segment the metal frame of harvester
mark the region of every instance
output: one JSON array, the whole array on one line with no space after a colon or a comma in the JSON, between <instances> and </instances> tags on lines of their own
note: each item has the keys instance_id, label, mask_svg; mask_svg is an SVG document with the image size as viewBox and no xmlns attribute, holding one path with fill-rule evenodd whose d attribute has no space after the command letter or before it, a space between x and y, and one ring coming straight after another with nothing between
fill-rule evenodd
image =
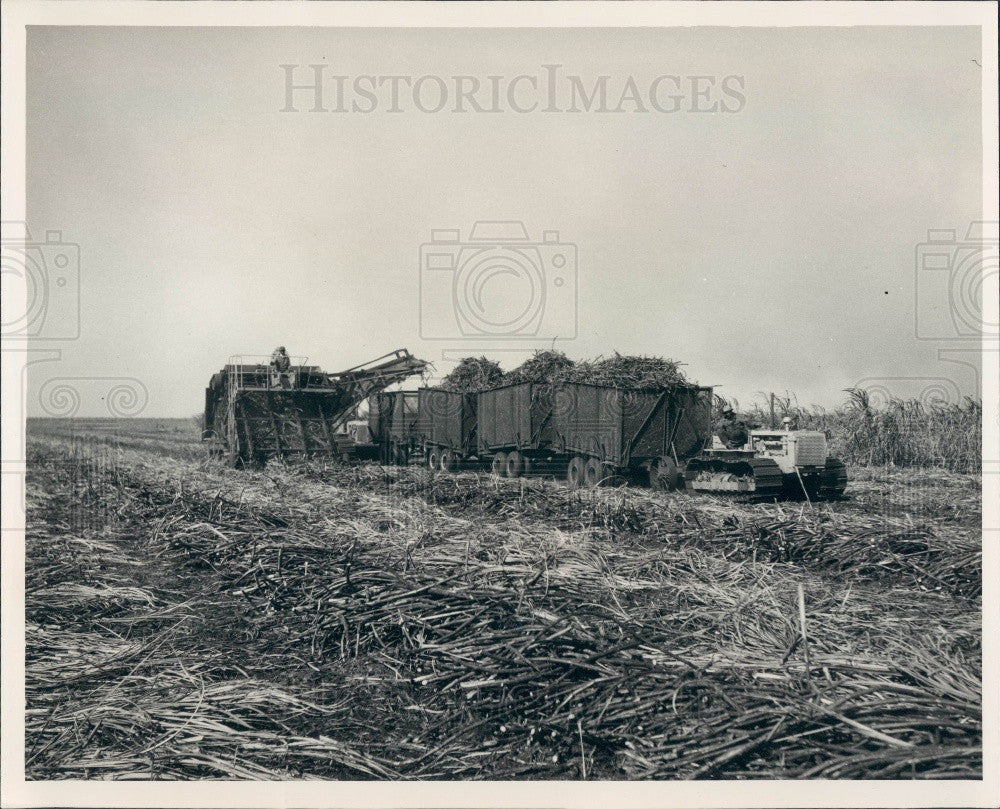
<instances>
[{"instance_id":1,"label":"metal frame of harvester","mask_svg":"<svg viewBox=\"0 0 1000 809\"><path fill-rule=\"evenodd\" d=\"M213 455L224 459L232 466L262 464L272 458L335 457L345 459L357 454L359 441L345 429L359 405L373 395L426 369L428 363L414 357L405 349L400 349L337 373L326 373L317 366L306 365L305 358L296 358L287 372L277 372L264 356L233 356L220 372L213 376L206 391L203 441L207 442Z\"/></svg>"}]
</instances>

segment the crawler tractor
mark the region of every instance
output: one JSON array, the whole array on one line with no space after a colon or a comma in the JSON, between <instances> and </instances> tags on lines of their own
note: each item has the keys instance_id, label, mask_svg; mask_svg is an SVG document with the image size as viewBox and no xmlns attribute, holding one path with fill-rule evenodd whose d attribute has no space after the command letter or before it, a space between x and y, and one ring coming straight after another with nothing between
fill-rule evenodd
<instances>
[{"instance_id":1,"label":"crawler tractor","mask_svg":"<svg viewBox=\"0 0 1000 809\"><path fill-rule=\"evenodd\" d=\"M684 473L685 486L696 491L713 492L743 492L763 496L805 496L810 499L834 499L843 495L847 482L846 468L841 461L829 455L825 433L817 431L797 430L751 430L746 444L734 450L717 446L705 450L687 463Z\"/></svg>"}]
</instances>

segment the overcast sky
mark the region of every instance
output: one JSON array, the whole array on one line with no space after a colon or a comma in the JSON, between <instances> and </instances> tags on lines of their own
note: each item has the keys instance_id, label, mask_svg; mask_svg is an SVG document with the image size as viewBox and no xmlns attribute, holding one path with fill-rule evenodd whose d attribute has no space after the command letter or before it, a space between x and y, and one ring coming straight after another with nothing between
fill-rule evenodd
<instances>
[{"instance_id":1,"label":"overcast sky","mask_svg":"<svg viewBox=\"0 0 1000 809\"><path fill-rule=\"evenodd\" d=\"M618 352L662 355L686 362L688 376L747 402L760 390L793 391L803 404L837 405L845 388L866 378L951 377L968 394L973 380L936 357L946 342L915 339L915 305L926 308L925 336L947 338L949 291L936 274L915 267L915 251L930 229L965 229L981 215L980 41L977 28L519 30L34 28L28 35L28 224L37 242L51 229L80 246L80 338L45 345L63 350L61 361L35 365L29 384L29 415L44 414L39 398L54 377L140 380L148 392L147 416L188 416L202 409L204 385L232 353L269 353L278 343L333 371L403 345L447 372L449 356L486 352L513 366L522 350L565 337L558 346L575 358ZM509 274L466 276L421 267L421 247L436 229L460 229L459 242L428 250L461 266L471 253L459 253L476 220L522 220L532 245L557 230L559 242L515 253L498 247L490 254ZM313 113L314 92L294 91L295 112L286 112L286 64L297 84L312 82L312 64L323 65L324 110ZM103 382L82 380L80 415L105 415ZM58 336L68 287L50 290L50 316L41 333ZM515 318L527 313L508 337L482 337L483 322ZM607 113L573 93L598 87L606 75ZM480 84L472 99L456 100L456 75ZM924 383L891 382L904 396Z\"/></svg>"}]
</instances>

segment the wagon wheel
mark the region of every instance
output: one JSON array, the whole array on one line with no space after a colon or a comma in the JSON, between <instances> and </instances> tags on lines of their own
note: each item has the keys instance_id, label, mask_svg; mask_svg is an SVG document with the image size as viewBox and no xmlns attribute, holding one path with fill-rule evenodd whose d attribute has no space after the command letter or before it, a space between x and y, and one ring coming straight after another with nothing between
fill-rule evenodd
<instances>
[{"instance_id":1,"label":"wagon wheel","mask_svg":"<svg viewBox=\"0 0 1000 809\"><path fill-rule=\"evenodd\" d=\"M651 485L656 488L662 491L672 491L678 488L680 482L678 468L672 459L668 458L661 458L651 469Z\"/></svg>"},{"instance_id":2,"label":"wagon wheel","mask_svg":"<svg viewBox=\"0 0 1000 809\"><path fill-rule=\"evenodd\" d=\"M819 474L819 496L825 499L837 500L843 497L848 481L846 466L837 457L829 456L826 461L824 469Z\"/></svg>"},{"instance_id":3,"label":"wagon wheel","mask_svg":"<svg viewBox=\"0 0 1000 809\"><path fill-rule=\"evenodd\" d=\"M506 477L515 478L523 474L524 466L523 457L518 451L513 451L507 455L505 470Z\"/></svg>"},{"instance_id":4,"label":"wagon wheel","mask_svg":"<svg viewBox=\"0 0 1000 809\"><path fill-rule=\"evenodd\" d=\"M599 485L603 477L603 464L595 458L590 458L585 461L583 476L584 478L584 484L589 488L593 488Z\"/></svg>"},{"instance_id":5,"label":"wagon wheel","mask_svg":"<svg viewBox=\"0 0 1000 809\"><path fill-rule=\"evenodd\" d=\"M440 468L442 472L449 473L456 472L458 459L455 453L449 449L445 449L441 452L440 461Z\"/></svg>"},{"instance_id":6,"label":"wagon wheel","mask_svg":"<svg viewBox=\"0 0 1000 809\"><path fill-rule=\"evenodd\" d=\"M569 488L574 489L578 488L583 484L585 462L583 458L579 456L574 456L569 461L567 467L567 475L566 477Z\"/></svg>"},{"instance_id":7,"label":"wagon wheel","mask_svg":"<svg viewBox=\"0 0 1000 809\"><path fill-rule=\"evenodd\" d=\"M494 475L500 476L504 476L506 472L507 457L506 453L500 452L493 456L491 470Z\"/></svg>"},{"instance_id":8,"label":"wagon wheel","mask_svg":"<svg viewBox=\"0 0 1000 809\"><path fill-rule=\"evenodd\" d=\"M431 470L437 471L440 467L440 452L438 448L434 447L429 449L427 457L428 465Z\"/></svg>"}]
</instances>

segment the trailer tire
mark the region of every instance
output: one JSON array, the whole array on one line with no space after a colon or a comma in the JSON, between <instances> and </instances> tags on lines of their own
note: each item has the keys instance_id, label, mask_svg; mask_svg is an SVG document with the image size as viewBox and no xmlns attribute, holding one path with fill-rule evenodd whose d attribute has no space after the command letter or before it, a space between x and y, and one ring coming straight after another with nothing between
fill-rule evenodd
<instances>
[{"instance_id":1,"label":"trailer tire","mask_svg":"<svg viewBox=\"0 0 1000 809\"><path fill-rule=\"evenodd\" d=\"M584 479L584 474L585 460L580 456L574 456L568 461L566 478L568 487L574 489L580 488Z\"/></svg>"},{"instance_id":2,"label":"trailer tire","mask_svg":"<svg viewBox=\"0 0 1000 809\"><path fill-rule=\"evenodd\" d=\"M435 447L428 450L427 460L429 468L433 471L437 471L440 467L440 458L439 449Z\"/></svg>"},{"instance_id":3,"label":"trailer tire","mask_svg":"<svg viewBox=\"0 0 1000 809\"><path fill-rule=\"evenodd\" d=\"M500 452L495 454L492 460L491 469L493 474L499 477L506 475L506 469L507 457L506 453Z\"/></svg>"},{"instance_id":4,"label":"trailer tire","mask_svg":"<svg viewBox=\"0 0 1000 809\"><path fill-rule=\"evenodd\" d=\"M673 491L679 487L680 481L680 477L677 466L672 459L667 458L659 460L651 469L651 485L655 488L662 491Z\"/></svg>"},{"instance_id":5,"label":"trailer tire","mask_svg":"<svg viewBox=\"0 0 1000 809\"><path fill-rule=\"evenodd\" d=\"M587 488L596 488L601 482L604 476L604 471L603 464L595 458L590 458L586 460L584 467L584 483Z\"/></svg>"},{"instance_id":6,"label":"trailer tire","mask_svg":"<svg viewBox=\"0 0 1000 809\"><path fill-rule=\"evenodd\" d=\"M449 473L455 472L457 468L457 457L453 451L449 449L445 449L441 452L440 461L440 468L442 472Z\"/></svg>"},{"instance_id":7,"label":"trailer tire","mask_svg":"<svg viewBox=\"0 0 1000 809\"><path fill-rule=\"evenodd\" d=\"M505 467L505 473L507 477L514 478L522 476L524 468L522 455L516 451L511 451L507 456Z\"/></svg>"}]
</instances>

